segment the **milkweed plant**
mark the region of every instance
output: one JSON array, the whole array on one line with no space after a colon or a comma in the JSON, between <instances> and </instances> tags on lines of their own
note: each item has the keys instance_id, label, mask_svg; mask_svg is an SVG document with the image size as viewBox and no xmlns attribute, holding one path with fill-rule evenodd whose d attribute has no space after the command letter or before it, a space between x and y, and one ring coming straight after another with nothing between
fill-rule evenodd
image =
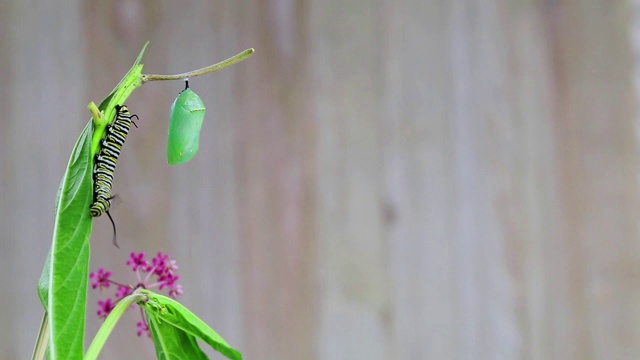
<instances>
[{"instance_id":1,"label":"milkweed plant","mask_svg":"<svg viewBox=\"0 0 640 360\"><path fill-rule=\"evenodd\" d=\"M172 165L184 163L192 159L197 152L201 127L205 112L204 104L189 87L188 79L216 71L246 59L253 54L254 49L248 49L224 61L201 69L174 75L157 75L143 74L141 61L148 42L140 52L133 66L109 95L98 105L92 102L88 106L92 118L85 127L73 149L56 197L53 240L36 290L45 311L31 359L97 359L113 328L128 308L135 307L139 309L136 333L142 338L151 337L158 359L208 359L196 339L208 345L229 359L242 359L241 353L233 348L209 326L176 300L184 291L179 283L178 262L169 255L160 251L151 258L143 252L129 254L122 262L135 274L127 279L112 279L112 271L102 268L89 272L90 239L93 218L108 212L111 198L110 189L116 162L129 129L133 115L128 115L124 103L134 90L150 81L173 80L186 80L186 87L177 97L170 110L167 146L167 162ZM104 321L87 350L84 349L88 286L106 295L96 304L95 314Z\"/></svg>"}]
</instances>

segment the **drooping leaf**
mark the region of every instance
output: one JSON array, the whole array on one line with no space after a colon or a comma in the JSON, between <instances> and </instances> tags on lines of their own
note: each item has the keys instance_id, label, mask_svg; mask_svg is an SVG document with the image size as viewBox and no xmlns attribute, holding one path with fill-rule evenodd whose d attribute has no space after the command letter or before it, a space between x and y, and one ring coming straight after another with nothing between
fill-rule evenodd
<instances>
[{"instance_id":1,"label":"drooping leaf","mask_svg":"<svg viewBox=\"0 0 640 360\"><path fill-rule=\"evenodd\" d=\"M208 359L207 355L201 350L196 341L195 337L168 323L160 321L154 318L149 318L149 328L150 328L155 347L157 358L165 360L198 359Z\"/></svg>"},{"instance_id":2,"label":"drooping leaf","mask_svg":"<svg viewBox=\"0 0 640 360\"><path fill-rule=\"evenodd\" d=\"M140 293L147 295L150 300L138 304L144 309L151 327L152 321L156 324L163 324L160 326L171 326L191 337L198 338L208 344L215 350L232 360L242 360L242 356L240 352L234 349L219 335L210 327L185 307L176 301L168 297L156 294L147 290L140 290ZM192 342L198 345L188 337L181 336L182 341L181 346L191 346ZM163 328L162 331L169 331Z\"/></svg>"}]
</instances>

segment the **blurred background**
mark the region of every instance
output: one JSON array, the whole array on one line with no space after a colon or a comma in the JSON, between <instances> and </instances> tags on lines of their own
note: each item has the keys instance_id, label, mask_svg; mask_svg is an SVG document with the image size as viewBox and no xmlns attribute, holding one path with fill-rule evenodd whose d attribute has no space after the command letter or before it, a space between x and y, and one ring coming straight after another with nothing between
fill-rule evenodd
<instances>
[{"instance_id":1,"label":"blurred background","mask_svg":"<svg viewBox=\"0 0 640 360\"><path fill-rule=\"evenodd\" d=\"M54 197L75 142L89 118L87 103L102 101L131 66L144 42L151 41L143 60L145 73L177 73L207 66L253 46L257 51L250 59L225 70L190 81L208 107L198 157L184 166L166 164L166 136L170 104L184 85L182 81L146 83L126 103L140 118L123 149L112 190L119 196L111 211L118 227L120 250L111 245L112 227L106 216L94 220L91 268L105 267L114 271L113 279L133 283L137 280L125 265L130 251L167 252L179 263L184 303L250 359L640 359L640 126L637 104L640 46L639 1L585 0L581 1L487 0L172 1L164 0L66 1L0 0L0 278L4 290L0 296L0 359L22 359L30 357L42 313L35 287L51 242ZM152 342L136 336L137 311L132 310L105 347L104 359L154 358ZM87 318L87 343L99 328L96 301L112 294L90 291Z\"/></svg>"}]
</instances>

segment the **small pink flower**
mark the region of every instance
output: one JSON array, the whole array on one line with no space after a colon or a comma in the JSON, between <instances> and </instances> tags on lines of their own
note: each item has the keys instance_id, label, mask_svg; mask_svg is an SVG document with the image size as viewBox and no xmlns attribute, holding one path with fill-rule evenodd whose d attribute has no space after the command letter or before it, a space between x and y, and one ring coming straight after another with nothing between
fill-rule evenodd
<instances>
[{"instance_id":1,"label":"small pink flower","mask_svg":"<svg viewBox=\"0 0 640 360\"><path fill-rule=\"evenodd\" d=\"M123 298L131 294L132 294L133 291L134 290L127 286L118 286L118 288L115 296L118 300Z\"/></svg>"},{"instance_id":2,"label":"small pink flower","mask_svg":"<svg viewBox=\"0 0 640 360\"><path fill-rule=\"evenodd\" d=\"M131 252L129 260L125 263L128 265L134 270L132 271L137 271L141 267L144 271L148 265L148 262L144 259L145 255L144 251L136 255L135 252Z\"/></svg>"},{"instance_id":3,"label":"small pink flower","mask_svg":"<svg viewBox=\"0 0 640 360\"><path fill-rule=\"evenodd\" d=\"M131 252L126 264L136 273L137 281L134 285L116 282L109 279L112 273L101 268L96 272L90 274L91 284L93 289L99 288L101 290L108 287L112 284L117 286L115 299L109 298L103 301L98 301L98 309L97 314L101 319L105 319L114 308L117 302L123 298L133 293L134 289L140 288L149 289L157 288L160 290L167 288L169 297L175 298L184 293L182 286L176 283L181 277L175 273L179 268L176 260L170 260L170 255L159 252L150 262L146 260L144 252L137 253ZM151 335L148 323L142 314L142 321L137 322L138 332L138 336L145 334L150 337ZM142 271L147 273L144 277L140 276Z\"/></svg>"},{"instance_id":4,"label":"small pink flower","mask_svg":"<svg viewBox=\"0 0 640 360\"><path fill-rule=\"evenodd\" d=\"M140 321L136 324L138 328L137 335L140 336L143 334L145 334L149 337L151 337L151 335L149 327L147 322L143 320L144 321Z\"/></svg>"},{"instance_id":5,"label":"small pink flower","mask_svg":"<svg viewBox=\"0 0 640 360\"><path fill-rule=\"evenodd\" d=\"M152 263L148 266L146 271L155 273L155 274L159 276L163 275L166 271L167 266L167 262L171 255L167 254L163 254L160 250L157 254L157 256L152 259Z\"/></svg>"},{"instance_id":6,"label":"small pink flower","mask_svg":"<svg viewBox=\"0 0 640 360\"><path fill-rule=\"evenodd\" d=\"M179 269L179 265L178 267L176 260L170 260L167 264L166 268L166 272L171 273L178 270Z\"/></svg>"},{"instance_id":7,"label":"small pink flower","mask_svg":"<svg viewBox=\"0 0 640 360\"><path fill-rule=\"evenodd\" d=\"M103 268L99 268L97 272L92 272L89 277L92 281L92 285L91 285L93 289L100 288L101 291L103 288L107 288L110 286L109 277L113 274L109 271L105 271Z\"/></svg>"},{"instance_id":8,"label":"small pink flower","mask_svg":"<svg viewBox=\"0 0 640 360\"><path fill-rule=\"evenodd\" d=\"M183 294L182 286L178 284L173 284L170 288L169 292L169 296L174 299L178 298L176 297Z\"/></svg>"},{"instance_id":9,"label":"small pink flower","mask_svg":"<svg viewBox=\"0 0 640 360\"><path fill-rule=\"evenodd\" d=\"M171 288L174 284L174 283L180 279L180 275L175 275L171 273L168 273L158 278L159 288L161 290L166 287L167 287Z\"/></svg>"},{"instance_id":10,"label":"small pink flower","mask_svg":"<svg viewBox=\"0 0 640 360\"><path fill-rule=\"evenodd\" d=\"M111 298L108 298L104 301L98 301L98 305L99 309L98 308L97 314L99 318L104 319L108 316L115 306L114 302L113 304Z\"/></svg>"}]
</instances>

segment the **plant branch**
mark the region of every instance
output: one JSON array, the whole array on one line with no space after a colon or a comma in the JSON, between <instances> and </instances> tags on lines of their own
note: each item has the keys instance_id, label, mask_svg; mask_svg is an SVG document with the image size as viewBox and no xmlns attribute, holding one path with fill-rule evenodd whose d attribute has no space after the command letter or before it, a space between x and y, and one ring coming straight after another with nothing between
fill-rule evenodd
<instances>
[{"instance_id":1,"label":"plant branch","mask_svg":"<svg viewBox=\"0 0 640 360\"><path fill-rule=\"evenodd\" d=\"M143 84L149 81L172 80L179 80L202 75L214 72L225 68L241 61L247 58L253 54L255 50L251 48L216 64L208 66L207 67L192 71L174 75L168 75L146 74L141 76L141 83Z\"/></svg>"},{"instance_id":2,"label":"plant branch","mask_svg":"<svg viewBox=\"0 0 640 360\"><path fill-rule=\"evenodd\" d=\"M32 360L40 360L45 358L49 337L49 325L47 312L44 312L43 318L40 327L37 340L34 349L32 356Z\"/></svg>"},{"instance_id":3,"label":"plant branch","mask_svg":"<svg viewBox=\"0 0 640 360\"><path fill-rule=\"evenodd\" d=\"M94 338L85 355L84 360L96 360L101 350L114 327L127 308L136 302L145 300L147 296L138 292L134 292L133 294L127 296L119 301L105 320L103 324Z\"/></svg>"}]
</instances>

